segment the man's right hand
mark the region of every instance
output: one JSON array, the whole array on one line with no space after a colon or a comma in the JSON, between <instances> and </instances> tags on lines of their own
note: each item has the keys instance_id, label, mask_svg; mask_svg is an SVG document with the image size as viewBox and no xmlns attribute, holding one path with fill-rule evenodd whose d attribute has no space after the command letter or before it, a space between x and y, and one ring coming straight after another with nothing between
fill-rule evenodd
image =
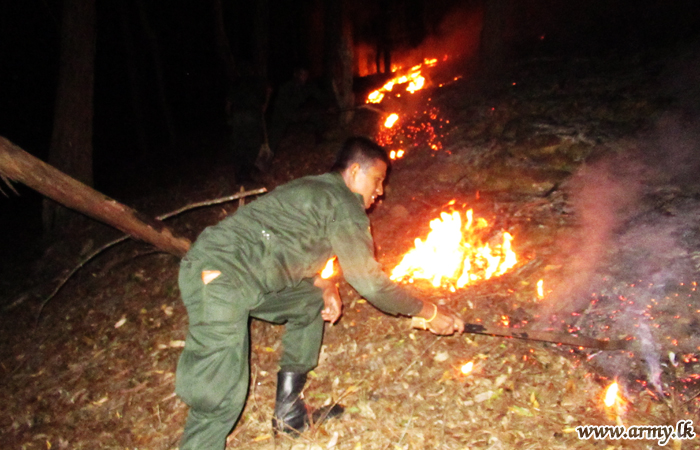
<instances>
[{"instance_id":1,"label":"man's right hand","mask_svg":"<svg viewBox=\"0 0 700 450\"><path fill-rule=\"evenodd\" d=\"M464 330L464 323L462 319L448 312L436 305L430 302L424 302L422 310L414 317L418 319L413 322L415 327L427 329L435 335L450 335L456 332L462 333Z\"/></svg>"}]
</instances>

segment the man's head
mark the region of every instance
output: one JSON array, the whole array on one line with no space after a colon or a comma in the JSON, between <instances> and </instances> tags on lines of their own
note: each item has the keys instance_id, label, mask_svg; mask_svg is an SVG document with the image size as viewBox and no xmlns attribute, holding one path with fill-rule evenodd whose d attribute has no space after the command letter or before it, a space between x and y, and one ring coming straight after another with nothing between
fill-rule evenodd
<instances>
[{"instance_id":1,"label":"man's head","mask_svg":"<svg viewBox=\"0 0 700 450\"><path fill-rule=\"evenodd\" d=\"M373 141L364 137L352 137L346 141L338 154L332 170L340 173L349 189L353 192L362 195L364 202L365 208L369 208L379 196L383 195L383 184L387 171L390 166L390 161L384 149Z\"/></svg>"}]
</instances>

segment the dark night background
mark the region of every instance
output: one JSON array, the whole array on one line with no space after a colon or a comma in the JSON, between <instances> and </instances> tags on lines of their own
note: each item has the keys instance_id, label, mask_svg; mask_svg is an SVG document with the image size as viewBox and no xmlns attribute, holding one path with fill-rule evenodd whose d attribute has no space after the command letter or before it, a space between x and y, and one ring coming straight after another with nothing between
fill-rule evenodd
<instances>
[{"instance_id":1,"label":"dark night background","mask_svg":"<svg viewBox=\"0 0 700 450\"><path fill-rule=\"evenodd\" d=\"M344 305L343 320L325 330L319 368L309 375L309 405L340 401L347 407L344 419L313 428L295 443L271 432L282 327L255 320L250 323L250 394L245 413L230 437L229 448L404 448L603 448L648 449L653 441L599 442L580 440L573 431L577 425L623 423L646 427L697 417L700 404L700 176L700 0L95 0L95 68L66 78L62 42L90 26L61 28L62 17L90 16L92 0L0 0L0 136L57 167L82 158L56 158L57 150L90 149L95 189L151 218L189 204L263 186L271 189L294 178L325 171L340 143L350 134L371 134L390 150L406 149L406 156L395 164L384 198L370 213L377 260L388 269L447 210L473 209L478 222L472 238L500 246L506 231L513 236L518 263L507 273L457 289L403 280L409 293L439 304L473 324L511 331L544 332L552 343L467 334L444 338L411 328L410 321L380 314L343 280L337 280ZM43 233L41 195L16 182L17 196L0 177L0 440L4 448L176 448L188 410L174 392L177 361L185 344L188 318L177 283L179 258L138 241L117 245L84 264L85 256L121 234L109 225L78 217L64 233ZM337 103L296 106L299 118L283 139L270 170L243 184L235 174L233 145L262 123L260 101L245 111L258 120L235 122L225 106L247 66L263 74L275 100L298 67L308 67L311 82ZM363 105L366 95L394 76L376 70L385 52L406 69L428 57L442 59L425 71L427 88L412 95L396 88L381 104ZM165 223L188 240L241 205L234 201L189 211ZM624 341L629 348L615 352L556 345L562 335ZM603 410L600 393L615 378L626 400ZM311 113L323 116L325 130L308 132ZM73 61L79 58L92 41L76 39ZM94 98L63 94L87 90L94 73ZM389 113L401 115L396 128L382 126ZM0 168L8 151L3 138L0 142ZM344 50L351 30L353 61ZM460 370L469 360L474 363L470 375ZM349 123L342 121L346 109L355 112ZM328 95L332 79L341 95Z\"/></svg>"},{"instance_id":2,"label":"dark night background","mask_svg":"<svg viewBox=\"0 0 700 450\"><path fill-rule=\"evenodd\" d=\"M225 132L224 100L226 88L224 69L215 51L213 1L168 1L126 0L117 2L97 1L97 41L95 76L93 154L96 189L125 202L195 172L205 172L215 163L214 144L199 144L223 141ZM698 35L700 11L696 0L586 1L531 0L514 2L508 7L506 35L509 62L519 58L554 56L559 58L606 57L672 49L691 42ZM54 0L1 1L0 6L0 134L36 156L45 159L50 145L59 56L60 26L62 2ZM362 57L362 48L373 48L387 19L381 10L389 11L392 48L395 56L419 47L434 37L451 51L473 47L479 43L459 41L466 36L479 36L480 29L462 30L451 43L449 33L464 28L480 27L483 10L482 2L449 0L366 0L346 3L347 12L352 19L356 57ZM269 51L267 57L267 79L274 89L290 77L296 65L309 66L312 78L322 78L323 0L282 0L269 2ZM21 195L0 196L0 268L40 255L40 196L24 186L15 186ZM238 62L256 59L252 43L254 2L223 1L225 24L234 59ZM136 95L147 120L145 150L137 142L131 96ZM160 86L171 115L175 140L170 142L167 124L157 93ZM147 25L154 38L150 41L138 8L143 7ZM137 84L129 82L128 65L136 70ZM156 63L161 67L162 87L157 78ZM450 16L471 19L449 22ZM355 76L372 75L356 70ZM451 23L447 32L443 23Z\"/></svg>"}]
</instances>

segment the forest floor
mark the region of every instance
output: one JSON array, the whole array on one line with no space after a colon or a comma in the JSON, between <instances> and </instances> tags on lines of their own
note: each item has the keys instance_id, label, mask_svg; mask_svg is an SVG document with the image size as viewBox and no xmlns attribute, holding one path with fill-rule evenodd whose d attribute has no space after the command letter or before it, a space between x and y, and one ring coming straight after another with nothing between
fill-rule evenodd
<instances>
[{"instance_id":1,"label":"forest floor","mask_svg":"<svg viewBox=\"0 0 700 450\"><path fill-rule=\"evenodd\" d=\"M259 182L269 189L302 175L323 173L345 135L369 134L406 154L394 164L384 199L370 213L379 260L389 271L413 245L415 237L426 238L430 221L444 212L474 210L474 216L488 220L485 242L510 232L519 263L506 274L457 289L421 281L405 284L418 295L434 299L471 322L497 327L536 328L603 339L630 338L630 350L609 352L538 342L469 334L441 337L410 328L410 320L383 315L341 281L344 312L339 324L327 326L319 365L310 375L304 398L313 407L338 401L347 408L344 416L313 427L298 438L273 435L271 426L281 327L257 321L251 323L251 382L247 406L228 440L228 448L273 449L644 449L656 447L658 439L578 439L577 425L670 425L698 418L700 301L693 278L700 253L700 212L691 150L675 158L668 147L696 150L692 118L677 112L695 91L674 87L683 83L685 53L676 58L648 55L606 59L532 59L516 65L501 89L479 90L476 84L452 75L407 99L390 98L375 108L400 114L400 122L389 132L376 111L359 108L349 130L330 130L320 144L307 132L289 134L271 170ZM174 372L186 332L187 318L177 287L178 259L130 241L106 252L84 267L36 316L52 284L43 282L11 298L1 320L0 378L0 440L6 449L176 449L188 409L174 393ZM165 187L130 205L155 216L185 204L237 192L223 166ZM168 222L190 238L237 209L237 202L192 211ZM613 408L603 405L604 390L617 379L622 391ZM107 238L103 229L80 241L84 254ZM700 448L697 440L676 439L667 444L674 449ZM684 165L690 169L667 173L656 169ZM538 296L535 285L544 278L545 296ZM474 370L466 374L460 369L471 361ZM647 155L662 155L649 164L643 161Z\"/></svg>"}]
</instances>

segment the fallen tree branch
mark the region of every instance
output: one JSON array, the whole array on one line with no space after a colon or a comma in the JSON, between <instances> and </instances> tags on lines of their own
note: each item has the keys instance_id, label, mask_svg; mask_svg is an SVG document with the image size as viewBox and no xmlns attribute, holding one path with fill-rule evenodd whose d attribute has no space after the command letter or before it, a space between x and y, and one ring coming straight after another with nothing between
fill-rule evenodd
<instances>
[{"instance_id":1,"label":"fallen tree branch","mask_svg":"<svg viewBox=\"0 0 700 450\"><path fill-rule=\"evenodd\" d=\"M36 321L38 322L45 306L61 289L67 282L70 278L95 257L102 252L132 237L128 235L123 236L108 242L96 249L84 258L70 271L60 280L58 284L48 297L43 300L38 311ZM267 192L267 188L261 188L249 191L242 191L236 194L211 200L194 203L186 205L176 210L157 216L157 220L165 220L196 208L220 204ZM10 307L17 306L18 302L14 302Z\"/></svg>"},{"instance_id":2,"label":"fallen tree branch","mask_svg":"<svg viewBox=\"0 0 700 450\"><path fill-rule=\"evenodd\" d=\"M14 187L11 182L12 181L0 173L0 179L6 184L8 188L18 196L20 195ZM8 196L0 187L0 192L4 195L9 198L9 194Z\"/></svg>"},{"instance_id":3,"label":"fallen tree branch","mask_svg":"<svg viewBox=\"0 0 700 450\"><path fill-rule=\"evenodd\" d=\"M165 220L190 210L206 206L210 206L228 202L238 199L242 199L251 196L268 192L266 188L261 188L255 190L247 191L243 191L226 197L189 204L177 210L158 216L157 219L161 220Z\"/></svg>"},{"instance_id":4,"label":"fallen tree branch","mask_svg":"<svg viewBox=\"0 0 700 450\"><path fill-rule=\"evenodd\" d=\"M150 243L160 249L178 256L183 256L189 248L190 243L188 239L177 236L160 222L143 216L136 211L106 196L26 152L3 137L0 137L0 174L8 179L20 182L53 200L67 207L114 227L135 238Z\"/></svg>"},{"instance_id":5,"label":"fallen tree branch","mask_svg":"<svg viewBox=\"0 0 700 450\"><path fill-rule=\"evenodd\" d=\"M240 193L221 199L212 200L186 206L178 210L161 216L155 220L141 214L137 211L106 196L26 152L0 135L0 177L13 189L9 180L20 182L49 198L65 206L116 228L133 238L149 243L160 250L181 257L187 253L191 243L188 239L178 236L163 224L162 220L194 208L220 203L264 192L264 188L250 193ZM37 319L38 321L44 306L58 291L73 274L99 253L128 238L123 236L100 247L85 258L71 271L48 298L42 302ZM15 301L12 306L19 303Z\"/></svg>"}]
</instances>

